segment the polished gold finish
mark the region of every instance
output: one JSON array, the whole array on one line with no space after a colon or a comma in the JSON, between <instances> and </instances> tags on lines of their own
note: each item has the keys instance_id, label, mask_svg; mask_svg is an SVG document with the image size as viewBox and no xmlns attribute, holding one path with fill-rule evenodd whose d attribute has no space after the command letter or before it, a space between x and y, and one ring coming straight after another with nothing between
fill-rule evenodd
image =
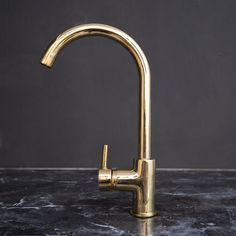
<instances>
[{"instance_id":1,"label":"polished gold finish","mask_svg":"<svg viewBox=\"0 0 236 236\"><path fill-rule=\"evenodd\" d=\"M139 141L139 154L138 159L134 161L134 166L132 170L114 170L107 168L107 158L108 146L104 144L103 151L103 155L101 169L99 169L99 188L102 190L109 190L113 189L131 191L134 193L134 205L131 212L135 216L143 218L156 215L154 202L155 186L155 161L151 159L151 103L150 99L151 95L150 88L151 79L149 65L145 55L139 46L132 38L122 31L114 27L102 24L96 24L86 24L74 27L59 35L49 48L42 59L41 63L49 67L53 65L55 59L60 50L68 43L75 39L86 36L99 35L111 38L117 41L125 47L126 47L136 61L139 70L140 78L140 98Z\"/></svg>"}]
</instances>

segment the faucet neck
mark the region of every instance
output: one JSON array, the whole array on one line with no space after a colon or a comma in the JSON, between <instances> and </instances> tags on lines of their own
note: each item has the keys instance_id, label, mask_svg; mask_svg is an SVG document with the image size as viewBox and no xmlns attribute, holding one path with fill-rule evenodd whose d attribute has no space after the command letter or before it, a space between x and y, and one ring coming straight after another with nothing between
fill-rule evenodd
<instances>
[{"instance_id":1,"label":"faucet neck","mask_svg":"<svg viewBox=\"0 0 236 236\"><path fill-rule=\"evenodd\" d=\"M104 36L113 39L118 42L126 48L127 48L135 60L139 70L140 78L140 96L139 133L139 159L151 159L151 103L150 99L151 95L150 87L151 79L150 71L148 62L145 55L142 50L136 42L128 35L122 31L114 27L108 25L102 24L96 24L92 23L73 27L59 35L49 48L42 59L41 63L49 67L52 66L59 51L66 45L73 40L82 37L96 35Z\"/></svg>"}]
</instances>

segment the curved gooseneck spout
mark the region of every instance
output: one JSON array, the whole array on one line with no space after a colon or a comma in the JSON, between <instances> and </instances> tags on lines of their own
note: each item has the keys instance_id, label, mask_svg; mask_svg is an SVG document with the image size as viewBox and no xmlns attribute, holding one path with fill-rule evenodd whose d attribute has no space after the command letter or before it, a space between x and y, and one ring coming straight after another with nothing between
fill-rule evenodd
<instances>
[{"instance_id":1,"label":"curved gooseneck spout","mask_svg":"<svg viewBox=\"0 0 236 236\"><path fill-rule=\"evenodd\" d=\"M127 48L135 60L139 69L140 79L140 96L139 137L139 154L137 159L135 160L133 169L129 170L119 170L107 168L107 156L108 146L104 144L102 162L98 178L99 186L100 190L119 190L132 191L134 196L133 207L131 212L134 216L144 218L153 216L156 214L155 207L155 160L151 159L151 115L150 86L151 80L148 62L143 52L136 42L132 38L122 31L114 27L102 24L96 24L86 24L74 27L59 35L49 48L42 59L41 63L49 67L52 66L59 51L66 45L73 40L81 37L97 35L104 36L116 40L126 48Z\"/></svg>"},{"instance_id":2,"label":"curved gooseneck spout","mask_svg":"<svg viewBox=\"0 0 236 236\"><path fill-rule=\"evenodd\" d=\"M150 81L151 79L149 65L145 55L142 50L134 40L128 35L122 31L114 27L102 24L86 24L82 25L76 26L60 34L49 48L41 61L41 63L49 67L51 67L53 64L57 55L62 48L70 42L75 39L87 36L98 35L105 36L113 39L117 41L129 50L131 54L134 58L137 64L139 69L140 79L140 100L139 137L139 159L151 159L151 124L150 115L151 111L150 96Z\"/></svg>"}]
</instances>

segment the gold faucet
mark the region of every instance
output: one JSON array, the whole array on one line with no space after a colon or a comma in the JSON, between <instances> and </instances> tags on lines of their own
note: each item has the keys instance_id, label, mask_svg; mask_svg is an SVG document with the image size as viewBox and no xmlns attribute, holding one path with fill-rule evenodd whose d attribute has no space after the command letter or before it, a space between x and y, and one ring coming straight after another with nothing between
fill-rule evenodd
<instances>
[{"instance_id":1,"label":"gold faucet","mask_svg":"<svg viewBox=\"0 0 236 236\"><path fill-rule=\"evenodd\" d=\"M116 40L126 48L127 48L135 60L139 69L140 79L140 103L139 126L139 156L134 162L134 166L132 170L121 170L111 169L107 167L107 160L108 146L104 145L103 150L103 154L101 168L99 169L98 182L100 190L119 190L132 191L134 198L131 214L137 217L146 218L156 215L155 206L155 160L151 158L151 90L150 86L151 80L149 65L145 55L137 43L128 35L122 31L114 27L103 24L92 23L90 24L83 24L69 29L58 36L48 49L41 61L41 63L49 67L53 65L55 59L60 50L68 43L75 39L86 36L101 35Z\"/></svg>"}]
</instances>

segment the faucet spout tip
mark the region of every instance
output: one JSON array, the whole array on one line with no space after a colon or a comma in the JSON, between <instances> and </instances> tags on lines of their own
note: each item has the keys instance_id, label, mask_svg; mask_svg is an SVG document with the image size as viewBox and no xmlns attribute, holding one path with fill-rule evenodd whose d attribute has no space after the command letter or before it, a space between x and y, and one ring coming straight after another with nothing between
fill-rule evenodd
<instances>
[{"instance_id":1,"label":"faucet spout tip","mask_svg":"<svg viewBox=\"0 0 236 236\"><path fill-rule=\"evenodd\" d=\"M53 64L53 61L52 60L48 60L50 59L46 56L44 56L41 61L40 63L43 65L47 66L47 67L51 68Z\"/></svg>"}]
</instances>

